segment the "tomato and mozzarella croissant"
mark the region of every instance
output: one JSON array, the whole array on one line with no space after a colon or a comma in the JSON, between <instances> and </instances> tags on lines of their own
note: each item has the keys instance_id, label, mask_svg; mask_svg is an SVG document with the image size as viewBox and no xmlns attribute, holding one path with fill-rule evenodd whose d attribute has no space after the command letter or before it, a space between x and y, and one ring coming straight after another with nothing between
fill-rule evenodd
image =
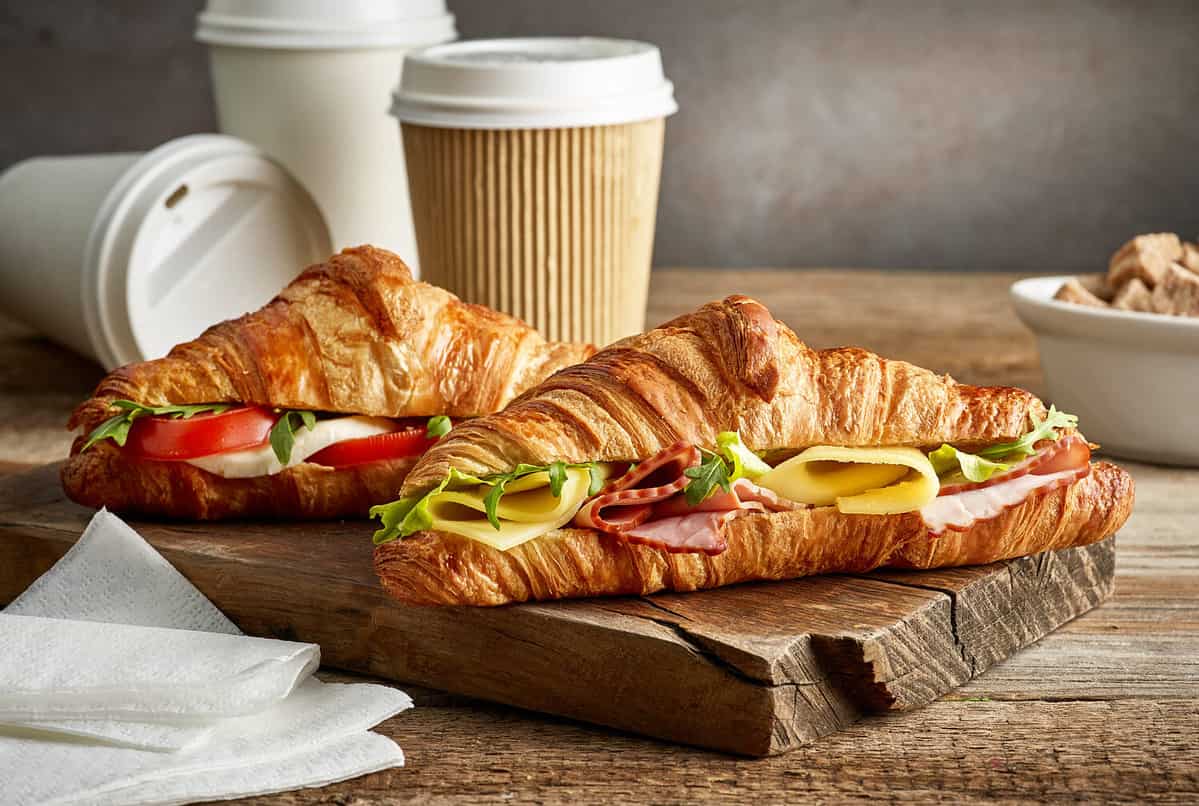
<instances>
[{"instance_id":1,"label":"tomato and mozzarella croissant","mask_svg":"<svg viewBox=\"0 0 1199 806\"><path fill-rule=\"evenodd\" d=\"M389 594L419 604L494 605L536 599L696 590L752 580L781 579L828 572L863 572L885 566L925 568L980 563L1098 541L1116 531L1130 514L1133 482L1120 467L1090 461L1091 445L1076 431L1076 418L1045 406L1024 389L971 387L915 366L853 348L813 351L755 300L734 296L612 345L585 362L559 372L500 412L465 423L427 452L407 477L399 500L372 510L383 522L376 536L375 568Z\"/></svg>"},{"instance_id":2,"label":"tomato and mozzarella croissant","mask_svg":"<svg viewBox=\"0 0 1199 806\"><path fill-rule=\"evenodd\" d=\"M197 339L177 346L165 358L124 366L103 379L91 398L76 408L67 427L82 430L61 473L66 494L84 505L188 519L248 517L317 518L365 516L370 504L389 498L422 452L459 420L495 411L555 371L595 352L590 346L547 342L521 320L461 301L445 290L416 281L396 254L365 246L347 250L306 270L261 310L212 326Z\"/></svg>"}]
</instances>

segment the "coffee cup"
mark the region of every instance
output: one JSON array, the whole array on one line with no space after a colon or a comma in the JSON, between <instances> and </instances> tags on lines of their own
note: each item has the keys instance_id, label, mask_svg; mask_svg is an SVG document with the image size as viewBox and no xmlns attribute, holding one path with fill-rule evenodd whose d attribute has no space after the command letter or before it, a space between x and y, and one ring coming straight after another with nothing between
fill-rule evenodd
<instances>
[{"instance_id":1,"label":"coffee cup","mask_svg":"<svg viewBox=\"0 0 1199 806\"><path fill-rule=\"evenodd\" d=\"M392 89L406 51L456 38L454 20L442 0L209 0L198 18L196 39L209 44L211 69L220 131L255 144L286 167L308 189L322 209L337 247L371 243L397 252L416 269L416 255L402 150L387 112Z\"/></svg>"},{"instance_id":2,"label":"coffee cup","mask_svg":"<svg viewBox=\"0 0 1199 806\"><path fill-rule=\"evenodd\" d=\"M174 344L194 338L209 325L262 306L306 265L326 258L331 250L328 230L318 208L303 188L283 169L247 143L221 135L193 135L170 142L149 152L33 158L13 165L0 176L0 311L109 368L164 355Z\"/></svg>"},{"instance_id":3,"label":"coffee cup","mask_svg":"<svg viewBox=\"0 0 1199 806\"><path fill-rule=\"evenodd\" d=\"M536 38L460 42L416 51L407 56L392 111L401 124L423 277L463 297L522 317L553 339L605 344L644 329L665 120L676 108L672 84L664 77L658 48L647 43L597 38Z\"/></svg>"}]
</instances>

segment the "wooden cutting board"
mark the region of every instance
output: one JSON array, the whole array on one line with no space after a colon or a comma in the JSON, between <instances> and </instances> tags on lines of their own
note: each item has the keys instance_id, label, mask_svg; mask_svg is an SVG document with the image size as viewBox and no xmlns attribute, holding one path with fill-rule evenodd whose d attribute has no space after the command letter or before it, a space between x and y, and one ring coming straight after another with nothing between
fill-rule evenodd
<instances>
[{"instance_id":1,"label":"wooden cutting board","mask_svg":"<svg viewBox=\"0 0 1199 806\"><path fill-rule=\"evenodd\" d=\"M495 609L415 608L386 598L371 571L371 525L361 522L302 524L178 524L135 520L134 527L247 633L319 643L327 665L585 720L669 740L750 755L778 754L839 729L868 713L917 709L1106 599L1113 591L1114 541L969 569L828 576L780 583L759 583L690 594L522 605ZM92 514L63 498L54 465L0 480L0 604L12 600L71 546Z\"/></svg>"}]
</instances>

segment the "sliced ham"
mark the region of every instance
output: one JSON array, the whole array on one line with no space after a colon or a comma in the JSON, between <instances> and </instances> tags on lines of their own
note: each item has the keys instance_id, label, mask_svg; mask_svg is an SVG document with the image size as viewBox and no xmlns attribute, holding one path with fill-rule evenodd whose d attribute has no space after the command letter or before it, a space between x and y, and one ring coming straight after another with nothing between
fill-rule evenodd
<instances>
[{"instance_id":1,"label":"sliced ham","mask_svg":"<svg viewBox=\"0 0 1199 806\"><path fill-rule=\"evenodd\" d=\"M620 537L628 542L646 545L673 553L702 553L710 555L720 554L727 549L727 544L721 532L721 526L735 515L739 510L721 512L701 511L648 521L622 533Z\"/></svg>"},{"instance_id":2,"label":"sliced ham","mask_svg":"<svg viewBox=\"0 0 1199 806\"><path fill-rule=\"evenodd\" d=\"M585 502L573 521L574 525L612 533L621 533L646 521L651 517L654 504L682 492L688 481L683 472L688 468L700 464L701 454L694 446L679 442L640 463L618 478L609 483L599 494Z\"/></svg>"},{"instance_id":3,"label":"sliced ham","mask_svg":"<svg viewBox=\"0 0 1199 806\"><path fill-rule=\"evenodd\" d=\"M744 509L764 510L777 512L803 508L803 505L784 499L772 491L757 485L745 477L732 482L730 491L726 492L719 488L701 503L693 507L688 504L684 495L676 495L655 505L652 514L654 519L690 514L699 511L726 512Z\"/></svg>"},{"instance_id":4,"label":"sliced ham","mask_svg":"<svg viewBox=\"0 0 1199 806\"><path fill-rule=\"evenodd\" d=\"M1013 465L1007 470L996 474L986 481L978 482L961 481L956 483L943 483L938 496L954 496L965 491L979 489L1000 484L1025 475L1045 475L1086 466L1090 459L1090 448L1086 440L1075 432L1055 440L1044 440L1036 445L1037 452Z\"/></svg>"},{"instance_id":5,"label":"sliced ham","mask_svg":"<svg viewBox=\"0 0 1199 806\"><path fill-rule=\"evenodd\" d=\"M758 486L748 479L743 478L732 482L730 492L719 490L693 508L687 503L684 495L678 494L654 506L651 519L623 533L622 537L630 542L644 544L673 553L698 552L713 555L723 552L728 546L720 528L739 513L747 511L789 511L803 506L781 498L771 491Z\"/></svg>"},{"instance_id":6,"label":"sliced ham","mask_svg":"<svg viewBox=\"0 0 1199 806\"><path fill-rule=\"evenodd\" d=\"M976 523L1002 514L1005 510L1018 505L1034 494L1041 494L1071 483L1089 474L1090 464L1080 467L1045 475L1041 475L1027 472L1009 480L948 495L940 495L920 510L920 515L931 534L942 534L946 529L964 531Z\"/></svg>"},{"instance_id":7,"label":"sliced ham","mask_svg":"<svg viewBox=\"0 0 1199 806\"><path fill-rule=\"evenodd\" d=\"M632 542L648 545L671 552L702 552L714 555L725 550L726 544L719 530L724 523L740 511L784 511L799 507L746 479L739 479L732 483L729 491L718 490L695 507L689 505L683 492L689 480L684 474L687 469L699 464L702 457L696 447L679 443L648 459L607 485L603 491L585 503L574 519L574 525L610 533Z\"/></svg>"}]
</instances>

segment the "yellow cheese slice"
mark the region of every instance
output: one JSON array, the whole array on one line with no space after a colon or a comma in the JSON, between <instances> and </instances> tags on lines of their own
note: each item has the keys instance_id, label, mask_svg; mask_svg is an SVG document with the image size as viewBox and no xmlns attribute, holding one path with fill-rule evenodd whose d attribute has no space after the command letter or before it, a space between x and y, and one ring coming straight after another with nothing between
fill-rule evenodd
<instances>
[{"instance_id":1,"label":"yellow cheese slice","mask_svg":"<svg viewBox=\"0 0 1199 806\"><path fill-rule=\"evenodd\" d=\"M879 448L815 446L784 462L757 479L756 483L792 501L819 506L836 505L839 511L849 514L891 514L916 511L935 498L939 490L938 478L930 462L922 452L913 448Z\"/></svg>"},{"instance_id":2,"label":"yellow cheese slice","mask_svg":"<svg viewBox=\"0 0 1199 806\"><path fill-rule=\"evenodd\" d=\"M499 502L496 513L501 527L497 531L486 518L484 499L491 488L487 485L458 490L447 490L435 495L428 503L428 511L432 519L431 529L463 535L502 551L512 548L562 526L572 519L587 496L590 483L589 471L584 468L567 468L567 478L558 497L552 496L547 472L534 473L511 482Z\"/></svg>"}]
</instances>

